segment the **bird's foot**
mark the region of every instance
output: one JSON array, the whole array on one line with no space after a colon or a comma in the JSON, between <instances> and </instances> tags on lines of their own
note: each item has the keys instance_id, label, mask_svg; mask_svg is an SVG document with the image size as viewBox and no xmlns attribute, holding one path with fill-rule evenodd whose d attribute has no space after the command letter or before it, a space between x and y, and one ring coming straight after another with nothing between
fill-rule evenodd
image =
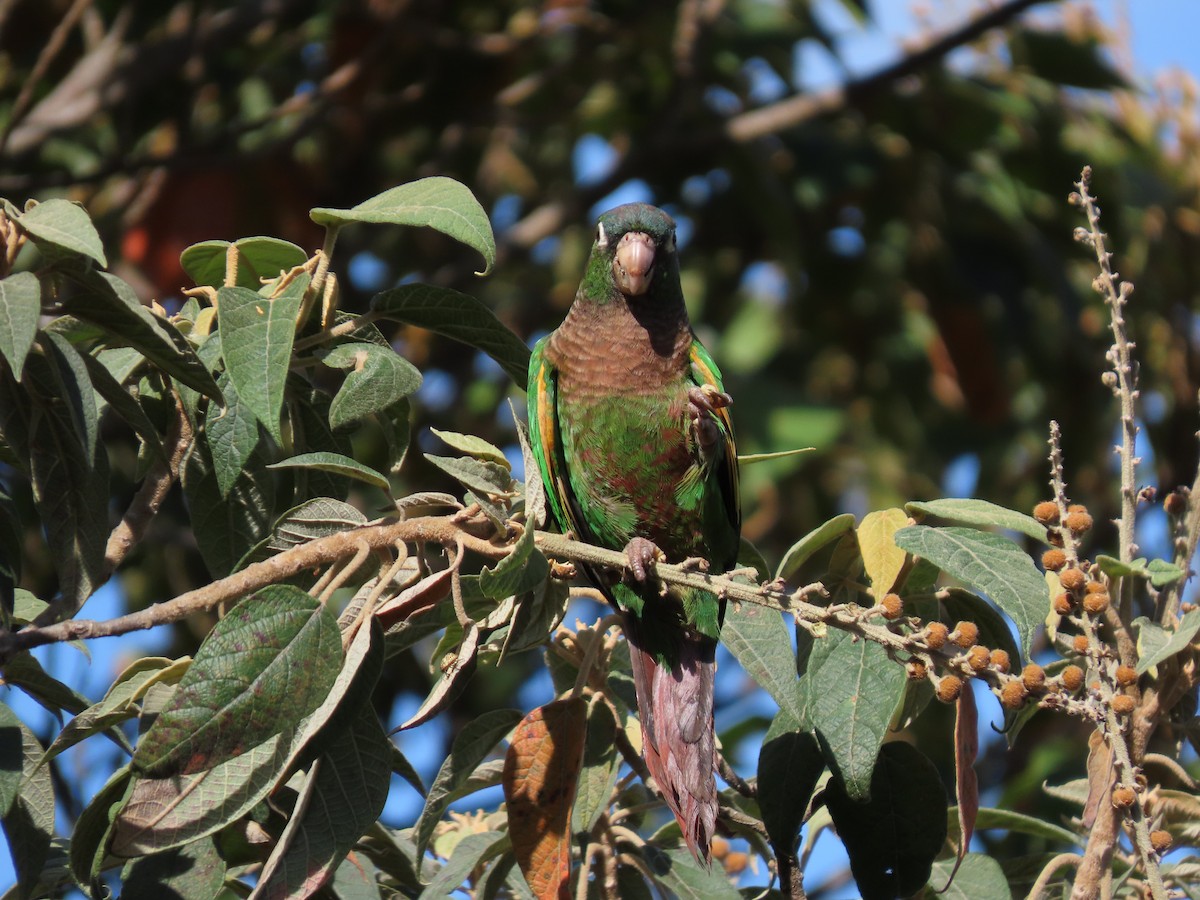
<instances>
[{"instance_id":1,"label":"bird's foot","mask_svg":"<svg viewBox=\"0 0 1200 900\"><path fill-rule=\"evenodd\" d=\"M661 550L650 540L640 537L635 537L629 541L624 551L628 561L628 570L633 579L639 583L645 583L657 562L665 557Z\"/></svg>"},{"instance_id":2,"label":"bird's foot","mask_svg":"<svg viewBox=\"0 0 1200 900\"><path fill-rule=\"evenodd\" d=\"M719 440L720 431L713 417L717 410L730 406L733 401L729 394L719 391L709 383L699 386L693 386L688 389L689 412L696 441L699 446L705 450L711 449Z\"/></svg>"}]
</instances>

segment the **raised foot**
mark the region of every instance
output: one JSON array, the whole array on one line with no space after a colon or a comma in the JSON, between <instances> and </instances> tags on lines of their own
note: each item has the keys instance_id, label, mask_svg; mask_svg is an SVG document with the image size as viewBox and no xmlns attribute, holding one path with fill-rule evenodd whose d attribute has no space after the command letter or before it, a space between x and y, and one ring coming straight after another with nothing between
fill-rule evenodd
<instances>
[{"instance_id":1,"label":"raised foot","mask_svg":"<svg viewBox=\"0 0 1200 900\"><path fill-rule=\"evenodd\" d=\"M628 570L633 579L639 583L645 583L658 560L666 557L653 542L645 538L635 537L626 545L625 552L628 562Z\"/></svg>"},{"instance_id":2,"label":"raised foot","mask_svg":"<svg viewBox=\"0 0 1200 900\"><path fill-rule=\"evenodd\" d=\"M720 432L713 418L717 410L730 406L733 401L729 394L719 391L709 384L693 386L688 389L689 413L695 438L699 446L706 450L711 449L718 441Z\"/></svg>"}]
</instances>

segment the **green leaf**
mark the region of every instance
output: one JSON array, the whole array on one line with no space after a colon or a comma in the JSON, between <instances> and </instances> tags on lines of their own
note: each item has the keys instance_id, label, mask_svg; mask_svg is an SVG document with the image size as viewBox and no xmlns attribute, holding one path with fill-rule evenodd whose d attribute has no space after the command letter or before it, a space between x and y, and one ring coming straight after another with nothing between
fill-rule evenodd
<instances>
[{"instance_id":1,"label":"green leaf","mask_svg":"<svg viewBox=\"0 0 1200 900\"><path fill-rule=\"evenodd\" d=\"M818 742L812 733L802 730L801 724L784 709L775 716L763 740L757 766L757 784L763 787L757 794L762 820L777 855L792 854L806 810L825 767L825 761Z\"/></svg>"},{"instance_id":2,"label":"green leaf","mask_svg":"<svg viewBox=\"0 0 1200 900\"><path fill-rule=\"evenodd\" d=\"M586 734L582 765L572 812L572 834L590 833L602 813L607 810L622 764L622 759L616 748L615 735L617 725L610 707L606 703L593 700L588 707Z\"/></svg>"},{"instance_id":3,"label":"green leaf","mask_svg":"<svg viewBox=\"0 0 1200 900\"><path fill-rule=\"evenodd\" d=\"M1070 846L1084 846L1085 838L1061 826L1036 817L1010 810L984 807L978 811L976 819L976 831L996 829L1027 834Z\"/></svg>"},{"instance_id":4,"label":"green leaf","mask_svg":"<svg viewBox=\"0 0 1200 900\"><path fill-rule=\"evenodd\" d=\"M338 719L346 703L355 710L369 694L377 680L380 663L378 628L360 628L346 654L344 666L318 709L295 730L287 730L215 767L190 775L176 775L161 779L139 778L115 821L112 852L126 858L156 852L203 838L247 814L275 789L281 777L292 770L301 756L309 753L308 745L327 724Z\"/></svg>"},{"instance_id":5,"label":"green leaf","mask_svg":"<svg viewBox=\"0 0 1200 900\"><path fill-rule=\"evenodd\" d=\"M1046 543L1047 528L1030 516L980 499L947 498L924 502L910 502L905 504L904 510L918 519L917 513L930 515L953 522L978 527L994 527L1022 533L1042 543Z\"/></svg>"},{"instance_id":6,"label":"green leaf","mask_svg":"<svg viewBox=\"0 0 1200 900\"><path fill-rule=\"evenodd\" d=\"M71 315L102 328L112 343L140 350L151 363L183 384L215 400L221 400L220 391L211 374L188 342L170 322L155 315L141 303L133 288L121 279L106 272L65 273L83 291L70 293L63 301L63 310Z\"/></svg>"},{"instance_id":7,"label":"green leaf","mask_svg":"<svg viewBox=\"0 0 1200 900\"><path fill-rule=\"evenodd\" d=\"M415 825L413 831L419 857L423 856L435 827L448 806L455 799L479 764L495 749L498 743L516 727L524 716L519 710L502 709L487 712L468 723L455 737L450 753L442 764L426 799L426 803Z\"/></svg>"},{"instance_id":8,"label":"green leaf","mask_svg":"<svg viewBox=\"0 0 1200 900\"><path fill-rule=\"evenodd\" d=\"M288 271L306 262L307 254L302 248L287 241L269 237L241 238L232 244L238 248L238 261L236 285L258 291L264 280L278 277L281 271ZM195 284L219 287L224 286L227 252L231 245L228 241L210 240L190 246L181 253L180 264Z\"/></svg>"},{"instance_id":9,"label":"green leaf","mask_svg":"<svg viewBox=\"0 0 1200 900\"><path fill-rule=\"evenodd\" d=\"M193 773L213 767L264 742L281 731L290 731L317 707L333 685L342 664L341 639L335 615L326 606L298 588L288 585L271 585L242 601L209 633L166 709L159 716L140 742L132 761L135 769L153 777Z\"/></svg>"},{"instance_id":10,"label":"green leaf","mask_svg":"<svg viewBox=\"0 0 1200 900\"><path fill-rule=\"evenodd\" d=\"M325 452L314 452L299 455L267 466L268 469L292 468L308 468L332 473L373 485L386 493L390 494L390 484L387 478L373 469L351 458L337 453Z\"/></svg>"},{"instance_id":11,"label":"green leaf","mask_svg":"<svg viewBox=\"0 0 1200 900\"><path fill-rule=\"evenodd\" d=\"M218 382L225 400L225 407L219 411L210 406L203 428L204 433L209 449L218 486L222 497L227 497L239 478L246 470L247 464L259 448L261 441L259 420L240 399L239 394L227 374L223 373Z\"/></svg>"},{"instance_id":12,"label":"green leaf","mask_svg":"<svg viewBox=\"0 0 1200 900\"><path fill-rule=\"evenodd\" d=\"M1096 565L1107 575L1113 578L1135 575L1145 575L1147 567L1147 561L1144 557L1136 559L1128 563L1123 562L1117 558L1103 554L1098 554L1095 559Z\"/></svg>"},{"instance_id":13,"label":"green leaf","mask_svg":"<svg viewBox=\"0 0 1200 900\"><path fill-rule=\"evenodd\" d=\"M1165 560L1159 559L1152 559L1147 566L1147 571L1151 584L1156 588L1160 588L1184 578L1187 574L1183 569Z\"/></svg>"},{"instance_id":14,"label":"green leaf","mask_svg":"<svg viewBox=\"0 0 1200 900\"><path fill-rule=\"evenodd\" d=\"M206 442L196 442L187 457L181 479L191 516L193 532L205 562L214 577L223 577L231 572L241 559L266 536L270 529L274 486L269 474L261 464L261 457L255 456L225 495L221 493L210 451Z\"/></svg>"},{"instance_id":15,"label":"green leaf","mask_svg":"<svg viewBox=\"0 0 1200 900\"><path fill-rule=\"evenodd\" d=\"M282 551L332 534L344 532L367 524L367 517L355 507L342 501L323 497L307 501L284 514L277 522L267 543L270 549Z\"/></svg>"},{"instance_id":16,"label":"green leaf","mask_svg":"<svg viewBox=\"0 0 1200 900\"><path fill-rule=\"evenodd\" d=\"M255 895L265 900L310 897L328 880L351 849L383 811L389 788L391 743L385 735L369 701L361 704L349 724L336 730L307 775L294 811L262 873Z\"/></svg>"},{"instance_id":17,"label":"green leaf","mask_svg":"<svg viewBox=\"0 0 1200 900\"><path fill-rule=\"evenodd\" d=\"M888 900L912 895L928 881L935 856L942 848L947 829L945 792L936 768L922 753L908 743L896 741L883 746L870 785L870 800L856 803L836 772L825 789L824 796L835 826L850 858L851 869L863 900Z\"/></svg>"},{"instance_id":18,"label":"green leaf","mask_svg":"<svg viewBox=\"0 0 1200 900\"><path fill-rule=\"evenodd\" d=\"M428 454L423 454L428 461L457 480L465 487L480 494L507 497L514 494L514 482L508 469L494 463L467 457L445 457Z\"/></svg>"},{"instance_id":19,"label":"green leaf","mask_svg":"<svg viewBox=\"0 0 1200 900\"><path fill-rule=\"evenodd\" d=\"M37 659L28 651L23 651L15 656L5 664L4 676L7 684L20 688L46 709L58 716L64 711L74 714L78 713L90 706L88 698L48 674Z\"/></svg>"},{"instance_id":20,"label":"green leaf","mask_svg":"<svg viewBox=\"0 0 1200 900\"><path fill-rule=\"evenodd\" d=\"M87 212L78 204L62 199L49 199L27 210L16 219L17 226L28 234L31 240L41 249L52 247L89 258L103 267L108 265L100 237Z\"/></svg>"},{"instance_id":21,"label":"green leaf","mask_svg":"<svg viewBox=\"0 0 1200 900\"><path fill-rule=\"evenodd\" d=\"M782 710L786 710L793 721L804 722L801 693L796 678L796 663L790 632L779 611L748 604L728 608L721 632L722 641L749 675L768 692Z\"/></svg>"},{"instance_id":22,"label":"green leaf","mask_svg":"<svg viewBox=\"0 0 1200 900\"><path fill-rule=\"evenodd\" d=\"M530 590L545 579L549 572L549 565L544 555L534 547L534 528L526 528L507 556L498 561L493 568L483 570L480 574L479 583L485 595L500 600Z\"/></svg>"},{"instance_id":23,"label":"green leaf","mask_svg":"<svg viewBox=\"0 0 1200 900\"><path fill-rule=\"evenodd\" d=\"M507 833L498 831L468 834L457 843L448 861L439 869L421 895L431 897L451 897L464 883L474 868L508 849L510 843Z\"/></svg>"},{"instance_id":24,"label":"green leaf","mask_svg":"<svg viewBox=\"0 0 1200 900\"><path fill-rule=\"evenodd\" d=\"M1167 630L1143 617L1139 617L1132 622L1138 629L1138 646L1139 658L1136 669L1139 674L1144 673L1182 651L1191 644L1200 628L1200 609L1194 609L1185 614L1173 631Z\"/></svg>"},{"instance_id":25,"label":"green leaf","mask_svg":"<svg viewBox=\"0 0 1200 900\"><path fill-rule=\"evenodd\" d=\"M109 847L115 826L115 818L133 789L134 781L128 766L121 766L90 801L77 820L72 834L69 848L71 869L76 879L81 885L94 886L104 868L116 865L110 859Z\"/></svg>"},{"instance_id":26,"label":"green leaf","mask_svg":"<svg viewBox=\"0 0 1200 900\"><path fill-rule=\"evenodd\" d=\"M845 513L834 517L811 531L793 545L785 554L776 572L776 578L790 579L799 569L814 553L854 528L855 518L853 514Z\"/></svg>"},{"instance_id":27,"label":"green leaf","mask_svg":"<svg viewBox=\"0 0 1200 900\"><path fill-rule=\"evenodd\" d=\"M930 888L947 900L1011 900L1012 894L1007 877L998 862L985 854L971 852L965 856L951 884L947 887L954 865L954 859L939 860L933 863L928 883Z\"/></svg>"},{"instance_id":28,"label":"green leaf","mask_svg":"<svg viewBox=\"0 0 1200 900\"><path fill-rule=\"evenodd\" d=\"M333 400L329 412L329 424L335 431L375 414L381 413L417 390L422 383L422 376L414 366L389 347L382 347L369 343L342 343L320 354L324 364L332 368L352 369Z\"/></svg>"},{"instance_id":29,"label":"green leaf","mask_svg":"<svg viewBox=\"0 0 1200 900\"><path fill-rule=\"evenodd\" d=\"M95 734L105 732L141 712L138 703L153 684L177 684L191 663L189 656L177 661L159 657L147 657L135 661L119 675L101 701L81 711L70 720L46 750L41 761L44 765L64 750ZM125 737L116 731L123 742Z\"/></svg>"},{"instance_id":30,"label":"green leaf","mask_svg":"<svg viewBox=\"0 0 1200 900\"><path fill-rule=\"evenodd\" d=\"M50 769L38 765L43 749L36 736L4 705L0 705L0 733L4 733L2 782L0 786L7 804L0 821L12 852L12 858L22 896L30 896L37 882L48 854L55 827L55 801ZM13 797L9 794L14 783L20 786Z\"/></svg>"},{"instance_id":31,"label":"green leaf","mask_svg":"<svg viewBox=\"0 0 1200 900\"><path fill-rule=\"evenodd\" d=\"M121 876L122 897L157 897L166 900L188 898L212 900L222 897L227 867L211 838L137 859L126 865Z\"/></svg>"},{"instance_id":32,"label":"green leaf","mask_svg":"<svg viewBox=\"0 0 1200 900\"><path fill-rule=\"evenodd\" d=\"M164 453L160 436L141 403L126 390L102 361L90 355L83 355L82 359L86 366L93 388L122 419L133 428L149 450L156 456L161 457Z\"/></svg>"},{"instance_id":33,"label":"green leaf","mask_svg":"<svg viewBox=\"0 0 1200 900\"><path fill-rule=\"evenodd\" d=\"M408 284L379 293L371 300L371 309L376 314L408 324L424 328L475 347L491 356L520 388L527 384L530 349L477 298L450 289L421 284Z\"/></svg>"},{"instance_id":34,"label":"green leaf","mask_svg":"<svg viewBox=\"0 0 1200 900\"><path fill-rule=\"evenodd\" d=\"M664 850L647 843L643 848L642 854L658 882L673 896L682 900L740 900L740 895L730 882L719 864L712 869L702 869L686 849Z\"/></svg>"},{"instance_id":35,"label":"green leaf","mask_svg":"<svg viewBox=\"0 0 1200 900\"><path fill-rule=\"evenodd\" d=\"M243 403L281 445L280 417L295 333L296 321L309 278L304 275L295 279L276 297L268 299L247 288L235 287L218 289L218 324L226 370Z\"/></svg>"},{"instance_id":36,"label":"green leaf","mask_svg":"<svg viewBox=\"0 0 1200 900\"><path fill-rule=\"evenodd\" d=\"M37 411L30 419L28 456L35 500L57 571L60 590L67 612L74 612L104 578L106 546L109 534L108 505L109 473L107 451L98 443L94 399L90 385L71 363L77 354L73 351L30 355L25 366L25 382ZM1 413L6 432L13 422L8 413ZM57 347L52 338L47 338L48 345ZM0 410L10 404L0 402ZM90 443L91 453L84 449Z\"/></svg>"},{"instance_id":37,"label":"green leaf","mask_svg":"<svg viewBox=\"0 0 1200 900\"><path fill-rule=\"evenodd\" d=\"M895 539L899 546L934 563L945 572L984 593L1017 624L1023 651L1031 647L1035 630L1045 619L1049 611L1049 593L1044 579L1029 557L1012 541L999 535L958 527L936 528L918 525L897 532Z\"/></svg>"},{"instance_id":38,"label":"green leaf","mask_svg":"<svg viewBox=\"0 0 1200 900\"><path fill-rule=\"evenodd\" d=\"M904 668L890 661L881 646L869 641L855 641L854 636L844 631L830 629L824 637L814 641L804 676L800 679L801 695L804 699L804 716L796 719L817 731L832 768L853 800L866 799L873 785L872 776L880 749L895 710L902 699L906 682Z\"/></svg>"},{"instance_id":39,"label":"green leaf","mask_svg":"<svg viewBox=\"0 0 1200 900\"><path fill-rule=\"evenodd\" d=\"M431 428L432 433L452 448L473 457L490 461L507 468L511 469L511 465L502 451L494 445L483 439L473 435Z\"/></svg>"},{"instance_id":40,"label":"green leaf","mask_svg":"<svg viewBox=\"0 0 1200 900\"><path fill-rule=\"evenodd\" d=\"M0 353L8 362L16 379L20 380L26 356L32 347L40 316L41 286L36 276L28 272L22 272L0 279Z\"/></svg>"},{"instance_id":41,"label":"green leaf","mask_svg":"<svg viewBox=\"0 0 1200 900\"><path fill-rule=\"evenodd\" d=\"M327 208L315 208L310 211L311 220L322 226L340 226L353 222L424 226L437 230L480 252L486 263L483 275L490 271L495 261L495 242L488 215L467 187L447 177L430 177L395 187L346 210Z\"/></svg>"}]
</instances>

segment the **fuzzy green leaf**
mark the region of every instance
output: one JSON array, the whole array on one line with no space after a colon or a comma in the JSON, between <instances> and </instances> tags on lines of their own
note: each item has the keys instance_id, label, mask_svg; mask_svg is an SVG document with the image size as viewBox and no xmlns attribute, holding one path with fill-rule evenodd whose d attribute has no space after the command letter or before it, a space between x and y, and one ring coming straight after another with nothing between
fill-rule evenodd
<instances>
[{"instance_id":1,"label":"fuzzy green leaf","mask_svg":"<svg viewBox=\"0 0 1200 900\"><path fill-rule=\"evenodd\" d=\"M187 458L181 480L191 515L193 531L205 562L214 577L222 577L230 573L242 558L266 536L270 528L274 486L258 455L254 456L227 493L222 495L207 442L196 442Z\"/></svg>"},{"instance_id":2,"label":"fuzzy green leaf","mask_svg":"<svg viewBox=\"0 0 1200 900\"><path fill-rule=\"evenodd\" d=\"M530 351L526 344L501 322L489 308L476 298L450 289L421 284L408 284L379 293L371 301L371 311L388 318L427 329L475 347L491 356L520 388L524 388L527 382Z\"/></svg>"},{"instance_id":3,"label":"fuzzy green leaf","mask_svg":"<svg viewBox=\"0 0 1200 900\"><path fill-rule=\"evenodd\" d=\"M243 403L281 445L280 417L295 333L297 315L309 280L306 274L296 279L277 297L268 299L247 288L235 287L218 289L218 324L226 370Z\"/></svg>"},{"instance_id":4,"label":"fuzzy green leaf","mask_svg":"<svg viewBox=\"0 0 1200 900\"><path fill-rule=\"evenodd\" d=\"M421 895L431 897L450 897L463 885L472 871L478 866L509 848L510 842L507 833L496 831L468 834L457 843L449 859L437 872Z\"/></svg>"},{"instance_id":5,"label":"fuzzy green leaf","mask_svg":"<svg viewBox=\"0 0 1200 900\"><path fill-rule=\"evenodd\" d=\"M945 498L931 501L906 503L904 509L911 515L918 513L930 515L953 522L978 527L994 527L1022 533L1042 543L1046 542L1047 528L1031 516L979 499Z\"/></svg>"},{"instance_id":6,"label":"fuzzy green leaf","mask_svg":"<svg viewBox=\"0 0 1200 900\"><path fill-rule=\"evenodd\" d=\"M301 265L307 260L307 255L302 248L287 241L269 237L250 237L237 240L232 244L238 248L237 286L258 290L266 279L276 278L280 273ZM216 287L224 287L227 252L231 245L228 241L210 240L190 246L181 253L180 264L195 284Z\"/></svg>"},{"instance_id":7,"label":"fuzzy green leaf","mask_svg":"<svg viewBox=\"0 0 1200 900\"><path fill-rule=\"evenodd\" d=\"M423 855L435 828L449 804L460 795L456 792L465 785L474 771L495 748L500 741L514 729L524 716L519 710L502 709L487 712L468 723L458 734L430 789L425 805L414 827L414 835L419 857Z\"/></svg>"},{"instance_id":8,"label":"fuzzy green leaf","mask_svg":"<svg viewBox=\"0 0 1200 900\"><path fill-rule=\"evenodd\" d=\"M0 353L8 362L15 376L20 379L26 357L33 344L40 316L41 286L36 276L28 272L22 272L0 280Z\"/></svg>"},{"instance_id":9,"label":"fuzzy green leaf","mask_svg":"<svg viewBox=\"0 0 1200 900\"><path fill-rule=\"evenodd\" d=\"M39 765L42 747L35 735L19 721L7 706L0 705L0 731L8 736L3 747L3 792L8 802L0 820L9 844L21 894L29 897L40 875L50 847L55 827L55 802L50 770ZM20 789L11 798L9 789L15 780Z\"/></svg>"},{"instance_id":10,"label":"fuzzy green leaf","mask_svg":"<svg viewBox=\"0 0 1200 900\"><path fill-rule=\"evenodd\" d=\"M794 721L804 722L800 689L796 679L796 662L789 629L778 612L767 608L748 604L728 608L721 634L722 640L747 673L769 693L782 710L786 710Z\"/></svg>"},{"instance_id":11,"label":"fuzzy green leaf","mask_svg":"<svg viewBox=\"0 0 1200 900\"><path fill-rule=\"evenodd\" d=\"M954 859L939 860L933 863L928 882L929 887L945 900L1011 900L1012 894L1006 875L996 860L982 853L968 853L963 859L952 883L947 887L954 865Z\"/></svg>"},{"instance_id":12,"label":"fuzzy green leaf","mask_svg":"<svg viewBox=\"0 0 1200 900\"><path fill-rule=\"evenodd\" d=\"M208 635L166 709L162 711L139 744L132 762L135 769L155 778L207 770L262 743L281 731L290 731L319 705L333 684L342 664L341 641L336 618L329 608L295 586L273 584L239 603Z\"/></svg>"},{"instance_id":13,"label":"fuzzy green leaf","mask_svg":"<svg viewBox=\"0 0 1200 900\"><path fill-rule=\"evenodd\" d=\"M509 461L502 451L494 445L483 439L473 435L431 428L432 433L452 448L473 457L493 462L507 468L511 468Z\"/></svg>"},{"instance_id":14,"label":"fuzzy green leaf","mask_svg":"<svg viewBox=\"0 0 1200 900\"><path fill-rule=\"evenodd\" d=\"M815 641L810 653L805 674L800 683L805 715L798 720L816 730L823 744L832 769L839 775L850 797L857 801L868 798L878 755L894 713L903 696L906 680L904 669L890 661L881 646L868 641L855 641L850 633L831 629L824 638Z\"/></svg>"},{"instance_id":15,"label":"fuzzy green leaf","mask_svg":"<svg viewBox=\"0 0 1200 900\"><path fill-rule=\"evenodd\" d=\"M335 431L369 416L381 413L417 390L422 383L422 376L414 366L390 348L360 342L337 345L321 355L324 364L333 368L352 369L333 400L329 412L329 424Z\"/></svg>"},{"instance_id":16,"label":"fuzzy green leaf","mask_svg":"<svg viewBox=\"0 0 1200 900\"><path fill-rule=\"evenodd\" d=\"M488 216L470 190L460 183L445 177L429 177L393 188L363 202L350 209L316 208L310 211L311 220L322 226L339 226L354 222L423 226L437 230L480 252L486 263L483 275L490 271L495 261L495 241Z\"/></svg>"},{"instance_id":17,"label":"fuzzy green leaf","mask_svg":"<svg viewBox=\"0 0 1200 900\"><path fill-rule=\"evenodd\" d=\"M495 463L468 457L444 457L431 454L424 454L425 458L440 469L453 477L470 490L486 495L512 496L514 485L511 474L508 469Z\"/></svg>"},{"instance_id":18,"label":"fuzzy green leaf","mask_svg":"<svg viewBox=\"0 0 1200 900\"><path fill-rule=\"evenodd\" d=\"M787 711L780 709L763 739L757 766L757 783L765 788L757 793L762 819L777 855L792 853L809 802L826 765L818 741L812 733L802 730L801 724Z\"/></svg>"},{"instance_id":19,"label":"fuzzy green leaf","mask_svg":"<svg viewBox=\"0 0 1200 900\"><path fill-rule=\"evenodd\" d=\"M126 865L121 877L122 897L155 897L171 900L175 898L201 898L215 900L220 897L229 895L223 892L227 866L211 838L159 853L139 858Z\"/></svg>"},{"instance_id":20,"label":"fuzzy green leaf","mask_svg":"<svg viewBox=\"0 0 1200 900\"><path fill-rule=\"evenodd\" d=\"M814 553L854 528L855 518L853 514L845 513L834 517L811 531L790 547L784 556L776 572L776 578L790 579Z\"/></svg>"},{"instance_id":21,"label":"fuzzy green leaf","mask_svg":"<svg viewBox=\"0 0 1200 900\"><path fill-rule=\"evenodd\" d=\"M100 237L87 212L78 204L62 199L50 199L37 204L20 215L16 222L17 226L28 234L31 240L43 250L50 247L89 258L101 266L107 266L107 261Z\"/></svg>"},{"instance_id":22,"label":"fuzzy green leaf","mask_svg":"<svg viewBox=\"0 0 1200 900\"><path fill-rule=\"evenodd\" d=\"M741 895L730 882L719 864L710 869L701 868L686 849L663 850L647 843L643 848L643 856L657 880L670 894L680 900L741 900Z\"/></svg>"},{"instance_id":23,"label":"fuzzy green leaf","mask_svg":"<svg viewBox=\"0 0 1200 900\"><path fill-rule=\"evenodd\" d=\"M1031 647L1035 630L1045 619L1050 609L1048 588L1042 574L1037 570L1029 556L1010 540L999 535L958 527L936 528L918 525L896 532L895 539L897 545L932 562L945 572L984 593L1017 624L1023 651Z\"/></svg>"},{"instance_id":24,"label":"fuzzy green leaf","mask_svg":"<svg viewBox=\"0 0 1200 900\"><path fill-rule=\"evenodd\" d=\"M1138 642L1139 660L1136 668L1138 673L1142 674L1180 652L1190 645L1200 628L1200 609L1193 609L1184 615L1174 630L1167 630L1143 617L1135 619L1133 625L1138 628Z\"/></svg>"},{"instance_id":25,"label":"fuzzy green leaf","mask_svg":"<svg viewBox=\"0 0 1200 900\"><path fill-rule=\"evenodd\" d=\"M270 469L290 468L294 467L315 469L336 474L373 485L386 493L390 493L390 484L387 478L373 469L351 458L337 453L325 452L315 452L300 455L266 466Z\"/></svg>"},{"instance_id":26,"label":"fuzzy green leaf","mask_svg":"<svg viewBox=\"0 0 1200 900\"><path fill-rule=\"evenodd\" d=\"M223 373L218 381L225 400L225 409L217 410L210 406L203 429L213 463L217 484L223 498L227 497L261 443L259 419L244 405L229 376Z\"/></svg>"}]
</instances>

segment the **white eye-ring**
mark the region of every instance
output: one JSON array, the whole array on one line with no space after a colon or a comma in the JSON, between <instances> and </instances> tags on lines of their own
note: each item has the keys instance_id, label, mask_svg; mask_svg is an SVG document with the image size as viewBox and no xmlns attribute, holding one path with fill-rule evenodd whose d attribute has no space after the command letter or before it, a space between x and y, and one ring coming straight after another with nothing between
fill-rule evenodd
<instances>
[{"instance_id":1,"label":"white eye-ring","mask_svg":"<svg viewBox=\"0 0 1200 900\"><path fill-rule=\"evenodd\" d=\"M601 249L605 249L608 245L608 238L602 223L598 223L597 228L597 235L596 240L597 246Z\"/></svg>"}]
</instances>

